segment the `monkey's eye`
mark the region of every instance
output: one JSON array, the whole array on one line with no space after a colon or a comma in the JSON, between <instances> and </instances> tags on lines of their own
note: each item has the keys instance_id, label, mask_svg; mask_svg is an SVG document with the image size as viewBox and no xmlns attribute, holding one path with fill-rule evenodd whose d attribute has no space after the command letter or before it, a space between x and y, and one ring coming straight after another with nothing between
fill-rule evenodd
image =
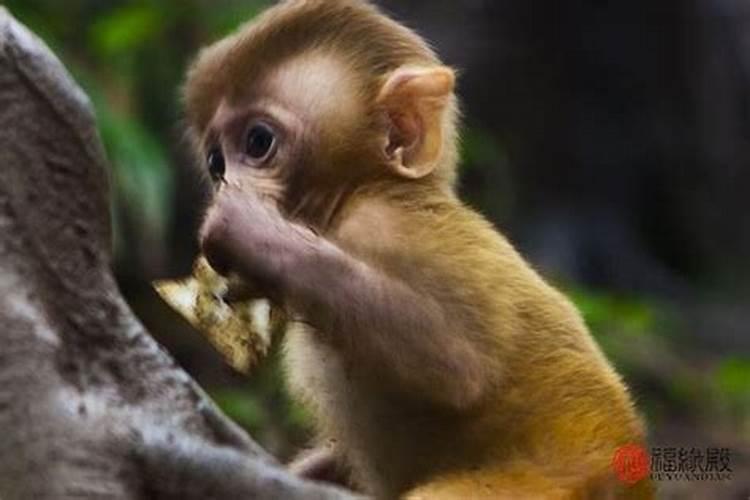
<instances>
[{"instance_id":1,"label":"monkey's eye","mask_svg":"<svg viewBox=\"0 0 750 500\"><path fill-rule=\"evenodd\" d=\"M214 147L208 152L207 159L207 163L210 177L215 181L223 179L225 171L225 160L221 151L218 147Z\"/></svg>"},{"instance_id":2,"label":"monkey's eye","mask_svg":"<svg viewBox=\"0 0 750 500\"><path fill-rule=\"evenodd\" d=\"M246 149L246 153L251 159L260 160L266 158L274 148L276 140L274 132L269 126L263 123L257 123L251 127L247 136Z\"/></svg>"}]
</instances>

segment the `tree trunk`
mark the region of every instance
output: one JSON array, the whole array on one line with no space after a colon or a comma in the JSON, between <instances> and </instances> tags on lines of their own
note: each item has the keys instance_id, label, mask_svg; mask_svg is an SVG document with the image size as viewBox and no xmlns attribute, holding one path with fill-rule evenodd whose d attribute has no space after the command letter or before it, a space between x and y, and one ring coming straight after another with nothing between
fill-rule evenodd
<instances>
[{"instance_id":1,"label":"tree trunk","mask_svg":"<svg viewBox=\"0 0 750 500\"><path fill-rule=\"evenodd\" d=\"M0 7L0 499L87 498L352 498L346 492L297 479L284 471L236 425L227 419L142 327L120 295L110 269L111 232L105 159L88 99L45 45Z\"/></svg>"}]
</instances>

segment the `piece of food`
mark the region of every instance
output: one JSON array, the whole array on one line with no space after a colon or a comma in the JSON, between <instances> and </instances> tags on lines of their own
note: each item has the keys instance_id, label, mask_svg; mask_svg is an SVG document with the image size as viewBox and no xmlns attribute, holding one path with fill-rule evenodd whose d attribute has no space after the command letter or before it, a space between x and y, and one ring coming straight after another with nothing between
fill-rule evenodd
<instances>
[{"instance_id":1,"label":"piece of food","mask_svg":"<svg viewBox=\"0 0 750 500\"><path fill-rule=\"evenodd\" d=\"M216 273L203 257L199 257L194 264L193 275L179 280L166 280L153 282L153 286L163 299L197 329L202 332L230 366L239 372L248 373L267 352L270 345L273 332L283 327L284 316L282 311L272 306L267 299L254 299L229 302L225 299L233 284L230 280Z\"/></svg>"}]
</instances>

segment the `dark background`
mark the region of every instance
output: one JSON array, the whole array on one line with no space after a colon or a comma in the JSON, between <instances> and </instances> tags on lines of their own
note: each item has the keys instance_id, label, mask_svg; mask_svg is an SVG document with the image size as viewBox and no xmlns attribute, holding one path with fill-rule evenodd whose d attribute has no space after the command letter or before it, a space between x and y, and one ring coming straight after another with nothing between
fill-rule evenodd
<instances>
[{"instance_id":1,"label":"dark background","mask_svg":"<svg viewBox=\"0 0 750 500\"><path fill-rule=\"evenodd\" d=\"M731 484L663 482L664 496L679 498L748 498L750 485L750 231L750 3L737 0L559 2L535 0L383 1L382 6L431 40L446 62L460 70L459 90L465 113L461 193L499 227L546 276L567 291L582 311L599 342L625 378L648 419L654 447L730 447L735 478ZM205 196L182 137L179 86L186 66L199 47L220 37L262 9L266 2L247 0L185 0L181 1L11 0L4 4L56 51L93 100L111 163L114 196L115 266L122 289L147 327L231 415L272 451L285 458L309 436L309 418L287 399L275 360L269 360L250 381L230 372L203 339L156 298L148 283L153 279L187 274L196 251L195 234Z\"/></svg>"}]
</instances>

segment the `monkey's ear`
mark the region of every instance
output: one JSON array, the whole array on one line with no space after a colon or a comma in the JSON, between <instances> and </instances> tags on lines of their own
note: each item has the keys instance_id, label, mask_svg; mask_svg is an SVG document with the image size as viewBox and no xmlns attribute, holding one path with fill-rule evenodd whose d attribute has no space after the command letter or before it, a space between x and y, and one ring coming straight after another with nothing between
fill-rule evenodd
<instances>
[{"instance_id":1,"label":"monkey's ear","mask_svg":"<svg viewBox=\"0 0 750 500\"><path fill-rule=\"evenodd\" d=\"M435 168L439 159L443 142L445 110L452 97L455 81L454 71L444 66L420 67L406 66L397 69L390 74L380 91L376 103L384 109L389 121L389 128L385 142L384 149L390 164L399 175L416 179L431 173Z\"/></svg>"}]
</instances>

